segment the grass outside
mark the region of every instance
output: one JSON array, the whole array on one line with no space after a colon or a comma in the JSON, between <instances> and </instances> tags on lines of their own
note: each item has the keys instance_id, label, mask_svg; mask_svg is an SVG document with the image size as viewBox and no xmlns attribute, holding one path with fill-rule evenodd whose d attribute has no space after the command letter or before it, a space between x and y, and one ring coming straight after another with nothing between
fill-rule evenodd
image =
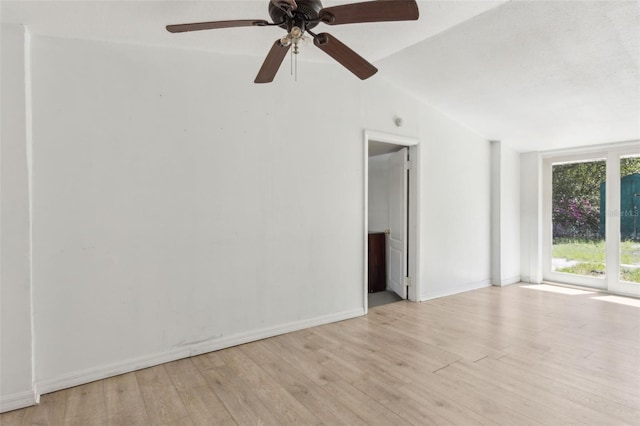
<instances>
[{"instance_id":1,"label":"grass outside","mask_svg":"<svg viewBox=\"0 0 640 426\"><path fill-rule=\"evenodd\" d=\"M552 251L553 258L561 258L578 262L576 265L558 269L557 271L561 272L592 276L603 276L605 273L605 261L606 249L604 240L592 241L578 241L562 240L554 243ZM640 243L630 241L626 241L621 244L621 263L627 265L637 265L639 268L621 268L621 277L622 281L636 282L640 283Z\"/></svg>"}]
</instances>

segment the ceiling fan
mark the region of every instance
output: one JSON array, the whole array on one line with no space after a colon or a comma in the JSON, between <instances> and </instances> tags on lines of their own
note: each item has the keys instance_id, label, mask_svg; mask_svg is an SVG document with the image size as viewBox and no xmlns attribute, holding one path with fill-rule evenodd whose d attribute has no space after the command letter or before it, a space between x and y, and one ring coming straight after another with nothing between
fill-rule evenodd
<instances>
[{"instance_id":1,"label":"ceiling fan","mask_svg":"<svg viewBox=\"0 0 640 426\"><path fill-rule=\"evenodd\" d=\"M314 45L329 55L362 80L369 78L378 71L374 66L329 33L317 33L310 31L320 23L331 25L372 22L416 20L420 17L416 0L375 0L323 8L321 0L269 0L269 14L273 22L260 19L217 21L169 25L165 28L172 33L250 26L278 26L288 31L285 36L275 41L255 79L255 83L267 83L272 81L290 48L294 47L293 53L298 54L298 44L306 39L305 32L312 36Z\"/></svg>"}]
</instances>

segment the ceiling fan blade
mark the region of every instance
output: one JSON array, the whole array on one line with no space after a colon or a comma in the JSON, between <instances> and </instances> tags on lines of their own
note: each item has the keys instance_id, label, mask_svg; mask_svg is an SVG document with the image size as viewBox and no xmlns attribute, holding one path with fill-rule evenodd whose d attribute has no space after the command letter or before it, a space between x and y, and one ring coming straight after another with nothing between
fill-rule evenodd
<instances>
[{"instance_id":1,"label":"ceiling fan blade","mask_svg":"<svg viewBox=\"0 0 640 426\"><path fill-rule=\"evenodd\" d=\"M291 46L285 46L281 44L280 40L276 40L262 65L254 82L257 83L267 83L272 82L284 59Z\"/></svg>"},{"instance_id":2,"label":"ceiling fan blade","mask_svg":"<svg viewBox=\"0 0 640 426\"><path fill-rule=\"evenodd\" d=\"M417 20L419 16L418 6L415 0L376 0L370 1L343 5L325 8L320 11L320 17L325 24L332 25L336 25L356 23L394 21Z\"/></svg>"},{"instance_id":3,"label":"ceiling fan blade","mask_svg":"<svg viewBox=\"0 0 640 426\"><path fill-rule=\"evenodd\" d=\"M253 19L255 20L236 20L220 21L206 22L182 24L170 25L165 26L168 32L177 33L195 31L227 28L251 26L264 26L270 23L265 20Z\"/></svg>"},{"instance_id":4,"label":"ceiling fan blade","mask_svg":"<svg viewBox=\"0 0 640 426\"><path fill-rule=\"evenodd\" d=\"M379 70L371 64L347 46L331 35L327 33L319 33L314 39L314 44L337 61L362 80L366 79L374 75Z\"/></svg>"}]
</instances>

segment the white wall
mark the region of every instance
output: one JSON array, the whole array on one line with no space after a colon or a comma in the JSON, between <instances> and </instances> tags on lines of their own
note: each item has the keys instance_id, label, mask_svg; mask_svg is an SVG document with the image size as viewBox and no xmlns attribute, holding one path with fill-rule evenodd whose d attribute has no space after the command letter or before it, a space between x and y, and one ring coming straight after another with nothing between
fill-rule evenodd
<instances>
[{"instance_id":1,"label":"white wall","mask_svg":"<svg viewBox=\"0 0 640 426\"><path fill-rule=\"evenodd\" d=\"M521 153L520 158L521 170L520 188L521 200L520 204L521 216L520 230L521 240L520 253L521 279L526 282L537 283L542 282L542 254L541 250L542 244L542 188L541 161L539 152Z\"/></svg>"},{"instance_id":2,"label":"white wall","mask_svg":"<svg viewBox=\"0 0 640 426\"><path fill-rule=\"evenodd\" d=\"M423 144L421 151L421 212L420 231L421 245L420 251L422 280L419 299L424 300L490 285L490 143L470 130L426 105L419 107L420 138Z\"/></svg>"},{"instance_id":3,"label":"white wall","mask_svg":"<svg viewBox=\"0 0 640 426\"><path fill-rule=\"evenodd\" d=\"M368 193L368 228L370 232L383 232L389 228L389 193L388 186L389 172L388 161L391 154L385 154L369 158L368 165L369 180Z\"/></svg>"},{"instance_id":4,"label":"white wall","mask_svg":"<svg viewBox=\"0 0 640 426\"><path fill-rule=\"evenodd\" d=\"M520 265L520 217L521 213L520 206L520 154L507 145L501 143L501 219L500 223L502 231L500 244L501 250L501 277L500 284L504 285L519 282L521 270Z\"/></svg>"},{"instance_id":5,"label":"white wall","mask_svg":"<svg viewBox=\"0 0 640 426\"><path fill-rule=\"evenodd\" d=\"M25 63L25 40L27 36L22 26L2 24L0 33L1 71L0 89L1 93L0 138L0 193L1 197L0 240L0 412L29 405L34 402L32 370L31 299L29 208L29 189L27 155Z\"/></svg>"},{"instance_id":6,"label":"white wall","mask_svg":"<svg viewBox=\"0 0 640 426\"><path fill-rule=\"evenodd\" d=\"M501 286L520 282L520 258L519 254L520 240L520 160L519 153L499 141L491 141L491 209L492 213L491 232L491 277L493 285Z\"/></svg>"},{"instance_id":7,"label":"white wall","mask_svg":"<svg viewBox=\"0 0 640 426\"><path fill-rule=\"evenodd\" d=\"M120 362L135 363L137 359L176 351L176 357L204 341L216 348L244 334L327 317L335 318L362 314L362 199L361 130L359 124L358 85L337 67L302 68L298 85L285 76L273 85L254 85L251 80L261 60L175 50L45 38L33 39L34 151L34 297L36 345L36 378L46 390L61 381L72 382L75 374Z\"/></svg>"},{"instance_id":8,"label":"white wall","mask_svg":"<svg viewBox=\"0 0 640 426\"><path fill-rule=\"evenodd\" d=\"M421 208L420 239L422 300L489 284L489 144L482 138L385 81L383 74L362 83L336 64L300 64L298 84L282 73L272 85L253 85L252 80L263 58L247 58L192 51L39 37L32 39L33 132L33 280L35 380L42 393L129 370L290 330L363 314L364 128L421 139ZM403 117L405 125L398 129L393 122L395 116Z\"/></svg>"}]
</instances>

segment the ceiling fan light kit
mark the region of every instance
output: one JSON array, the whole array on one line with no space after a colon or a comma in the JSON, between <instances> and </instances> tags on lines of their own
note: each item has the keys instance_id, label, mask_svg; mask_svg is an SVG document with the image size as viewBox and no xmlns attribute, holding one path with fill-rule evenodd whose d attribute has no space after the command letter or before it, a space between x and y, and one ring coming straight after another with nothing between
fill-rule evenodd
<instances>
[{"instance_id":1,"label":"ceiling fan light kit","mask_svg":"<svg viewBox=\"0 0 640 426\"><path fill-rule=\"evenodd\" d=\"M262 19L218 21L171 25L165 27L169 32L174 33L249 26L263 27L268 26L277 26L286 30L288 34L275 41L255 79L255 83L267 83L273 80L285 57L293 45L292 54L297 55L299 51L299 44L309 38L304 34L309 34L313 39L313 44L330 56L362 80L369 78L377 72L377 68L329 33L316 33L311 30L321 23L328 25L339 25L357 23L417 20L420 16L416 0L378 0L355 3L323 8L321 0L271 0L269 4L269 13L272 23Z\"/></svg>"}]
</instances>

